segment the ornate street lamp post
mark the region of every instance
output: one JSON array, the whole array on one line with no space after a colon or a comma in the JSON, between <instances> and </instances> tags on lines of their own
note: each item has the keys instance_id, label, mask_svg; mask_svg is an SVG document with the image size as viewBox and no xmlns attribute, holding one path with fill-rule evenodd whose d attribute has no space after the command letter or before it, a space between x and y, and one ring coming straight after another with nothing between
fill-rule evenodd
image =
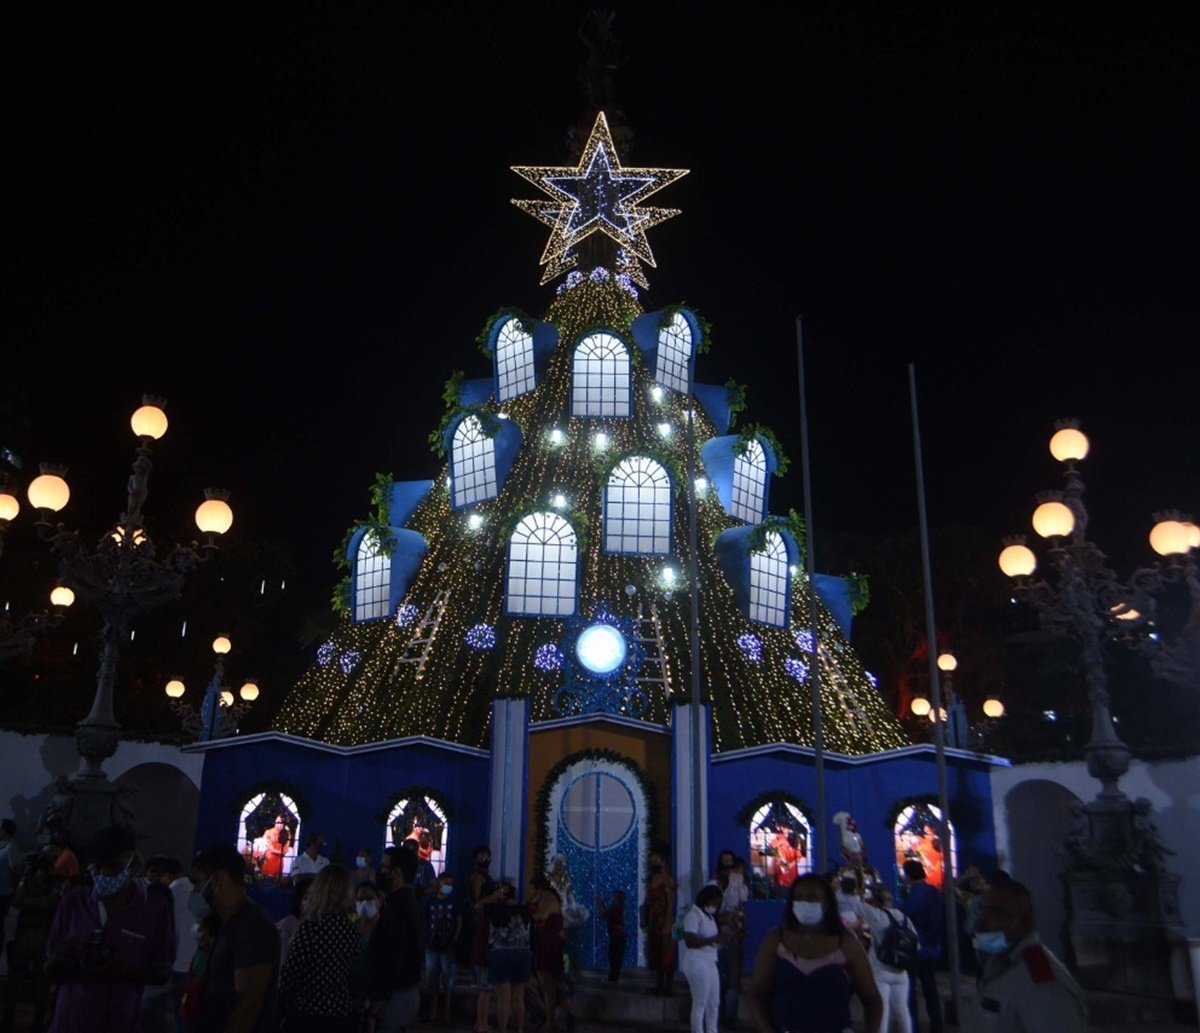
<instances>
[{"instance_id":1,"label":"ornate street lamp post","mask_svg":"<svg viewBox=\"0 0 1200 1033\"><path fill-rule=\"evenodd\" d=\"M128 637L130 621L136 615L179 597L186 575L216 551L216 537L229 529L233 517L224 492L210 488L194 517L205 541L174 546L162 559L143 525L142 508L147 497L153 443L167 431L163 400L147 396L131 418L131 426L138 441L125 509L115 526L104 532L93 547L79 533L49 519L66 505L70 495L63 468L45 464L26 490L31 504L38 511L37 530L58 560L60 580L103 617L100 658L92 707L75 731L81 765L72 782L74 794L68 828L80 843L99 827L128 818L102 765L116 751L122 734L114 713L114 697L121 642Z\"/></svg>"},{"instance_id":2,"label":"ornate street lamp post","mask_svg":"<svg viewBox=\"0 0 1200 1033\"><path fill-rule=\"evenodd\" d=\"M1089 442L1074 420L1058 421L1049 451L1064 465L1065 491L1041 493L1032 521L1035 532L1047 541L1048 574L1036 579L1037 559L1022 537L1006 537L999 561L1002 571L1015 580L1015 597L1033 605L1045 632L1077 641L1091 710L1091 733L1085 751L1088 772L1102 783L1097 797L1081 809L1067 839L1071 939L1081 980L1088 986L1113 990L1128 988L1170 996L1170 951L1182 953L1183 935L1176 896L1179 877L1166 874L1147 800L1131 802L1117 785L1130 766L1131 751L1116 733L1111 712L1105 652L1118 641L1151 652L1157 667L1179 662L1188 645L1183 639L1177 649L1166 648L1153 629L1158 594L1170 583L1185 579L1192 589L1193 623L1196 615L1195 554L1200 538L1190 520L1175 514L1156 523L1150 543L1167 562L1138 569L1122 583L1107 565L1106 557L1087 536L1089 516L1084 503L1084 487L1077 465L1088 453Z\"/></svg>"},{"instance_id":3,"label":"ornate street lamp post","mask_svg":"<svg viewBox=\"0 0 1200 1033\"><path fill-rule=\"evenodd\" d=\"M259 695L258 679L248 678L239 690L240 702L235 701L232 691L225 687L224 680L225 675L224 658L232 648L228 636L220 635L211 643L215 658L214 671L198 710L182 700L186 687L181 679L173 678L164 687L169 706L180 719L185 732L203 742L236 734L241 720Z\"/></svg>"}]
</instances>

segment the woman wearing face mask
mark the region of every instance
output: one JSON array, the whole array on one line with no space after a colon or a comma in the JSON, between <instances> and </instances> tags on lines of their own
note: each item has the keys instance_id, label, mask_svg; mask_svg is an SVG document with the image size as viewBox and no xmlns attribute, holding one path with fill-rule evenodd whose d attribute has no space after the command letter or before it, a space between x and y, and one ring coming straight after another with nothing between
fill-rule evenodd
<instances>
[{"instance_id":1,"label":"woman wearing face mask","mask_svg":"<svg viewBox=\"0 0 1200 1033\"><path fill-rule=\"evenodd\" d=\"M351 917L354 895L350 870L334 862L326 866L315 876L305 898L304 915L283 963L280 978L280 993L284 1015L284 1030L330 1033L356 1033L361 1023L363 1002L355 997L353 977L359 950L358 932Z\"/></svg>"},{"instance_id":2,"label":"woman wearing face mask","mask_svg":"<svg viewBox=\"0 0 1200 1033\"><path fill-rule=\"evenodd\" d=\"M749 1000L756 1027L762 1033L843 1033L851 1029L850 997L855 992L863 1005L868 1033L879 1033L883 1006L866 954L854 935L846 930L840 918L833 888L827 880L813 873L798 877L790 887L782 925L768 932L758 950L751 979Z\"/></svg>"},{"instance_id":3,"label":"woman wearing face mask","mask_svg":"<svg viewBox=\"0 0 1200 1033\"><path fill-rule=\"evenodd\" d=\"M680 953L680 970L688 982L691 998L690 1027L692 1033L716 1033L720 1009L720 978L718 968L718 947L729 939L729 932L718 929L717 915L722 901L722 890L717 886L709 884L702 888L684 917L682 945Z\"/></svg>"},{"instance_id":4,"label":"woman wearing face mask","mask_svg":"<svg viewBox=\"0 0 1200 1033\"><path fill-rule=\"evenodd\" d=\"M374 882L360 883L355 892L355 927L358 937L358 951L355 962L353 978L354 993L356 998L366 998L367 956L367 947L371 935L378 923L381 909L381 896L378 888Z\"/></svg>"}]
</instances>

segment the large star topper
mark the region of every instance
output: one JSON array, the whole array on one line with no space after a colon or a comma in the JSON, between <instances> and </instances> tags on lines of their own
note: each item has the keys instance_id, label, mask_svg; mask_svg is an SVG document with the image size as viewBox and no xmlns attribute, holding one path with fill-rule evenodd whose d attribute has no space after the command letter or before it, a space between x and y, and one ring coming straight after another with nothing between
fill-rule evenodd
<instances>
[{"instance_id":1,"label":"large star topper","mask_svg":"<svg viewBox=\"0 0 1200 1033\"><path fill-rule=\"evenodd\" d=\"M512 170L545 192L551 200L513 200L514 204L552 229L539 264L549 265L543 282L576 264L571 250L593 233L599 232L609 237L631 257L656 266L645 231L679 213L677 209L638 206L644 199L688 173L685 169L622 168L604 113L599 112L577 167L514 166Z\"/></svg>"}]
</instances>

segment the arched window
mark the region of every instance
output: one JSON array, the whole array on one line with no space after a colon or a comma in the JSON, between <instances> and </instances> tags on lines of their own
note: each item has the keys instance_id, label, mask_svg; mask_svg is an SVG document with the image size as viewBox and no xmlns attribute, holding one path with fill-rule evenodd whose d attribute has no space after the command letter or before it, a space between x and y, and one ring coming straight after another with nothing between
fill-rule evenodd
<instances>
[{"instance_id":1,"label":"arched window","mask_svg":"<svg viewBox=\"0 0 1200 1033\"><path fill-rule=\"evenodd\" d=\"M655 377L656 382L663 386L686 394L690 389L689 367L693 350L692 330L682 313L676 312L669 325L659 331Z\"/></svg>"},{"instance_id":2,"label":"arched window","mask_svg":"<svg viewBox=\"0 0 1200 1033\"><path fill-rule=\"evenodd\" d=\"M519 321L514 317L505 322L498 334L495 349L495 358L500 402L504 402L533 390L536 386L532 336L521 329Z\"/></svg>"},{"instance_id":3,"label":"arched window","mask_svg":"<svg viewBox=\"0 0 1200 1033\"><path fill-rule=\"evenodd\" d=\"M441 875L445 867L448 851L448 839L449 827L443 808L431 797L422 795L399 800L389 813L385 833L385 848L399 845L406 839L416 840L418 856L430 861L436 873Z\"/></svg>"},{"instance_id":4,"label":"arched window","mask_svg":"<svg viewBox=\"0 0 1200 1033\"><path fill-rule=\"evenodd\" d=\"M943 887L946 844L942 836L942 814L940 808L932 803L924 802L907 806L899 812L893 827L896 868L901 871L905 861L915 859L921 863L926 873L926 881L939 889ZM949 840L949 850L954 869L958 871L956 838L952 824L948 820L945 824Z\"/></svg>"},{"instance_id":5,"label":"arched window","mask_svg":"<svg viewBox=\"0 0 1200 1033\"><path fill-rule=\"evenodd\" d=\"M747 874L753 897L757 899L786 897L791 884L798 875L811 871L811 831L809 823L800 807L781 797L762 805L752 816L748 829L750 862Z\"/></svg>"},{"instance_id":6,"label":"arched window","mask_svg":"<svg viewBox=\"0 0 1200 1033\"><path fill-rule=\"evenodd\" d=\"M453 435L451 459L452 500L455 509L495 497L498 493L494 442L484 434L477 416L471 415L461 420Z\"/></svg>"},{"instance_id":7,"label":"arched window","mask_svg":"<svg viewBox=\"0 0 1200 1033\"><path fill-rule=\"evenodd\" d=\"M787 551L781 535L773 531L768 531L765 537L765 551L751 551L750 556L750 606L748 615L751 620L783 628L787 623L788 580L789 576Z\"/></svg>"},{"instance_id":8,"label":"arched window","mask_svg":"<svg viewBox=\"0 0 1200 1033\"><path fill-rule=\"evenodd\" d=\"M758 523L763 519L765 506L766 458L761 445L756 439L751 439L744 453L735 457L732 484L732 516L752 524Z\"/></svg>"},{"instance_id":9,"label":"arched window","mask_svg":"<svg viewBox=\"0 0 1200 1033\"><path fill-rule=\"evenodd\" d=\"M572 366L572 390L571 415L577 417L629 417L631 409L631 375L629 354L624 344L612 334L600 332L586 336L575 349Z\"/></svg>"},{"instance_id":10,"label":"arched window","mask_svg":"<svg viewBox=\"0 0 1200 1033\"><path fill-rule=\"evenodd\" d=\"M246 860L248 869L258 878L279 879L289 874L298 849L301 822L295 802L284 793L266 791L256 793L242 806L236 847Z\"/></svg>"},{"instance_id":11,"label":"arched window","mask_svg":"<svg viewBox=\"0 0 1200 1033\"><path fill-rule=\"evenodd\" d=\"M390 587L390 558L379 549L375 535L369 531L361 539L358 546L355 576L354 618L357 622L387 616Z\"/></svg>"},{"instance_id":12,"label":"arched window","mask_svg":"<svg viewBox=\"0 0 1200 1033\"><path fill-rule=\"evenodd\" d=\"M605 548L609 553L665 554L670 552L671 509L670 480L664 468L657 462L646 457L634 456L622 460L610 474L605 492L604 507Z\"/></svg>"},{"instance_id":13,"label":"arched window","mask_svg":"<svg viewBox=\"0 0 1200 1033\"><path fill-rule=\"evenodd\" d=\"M507 605L509 613L556 616L569 615L575 613L577 552L577 542L575 532L564 518L554 513L541 512L528 515L519 522L509 541L507 580Z\"/></svg>"}]
</instances>

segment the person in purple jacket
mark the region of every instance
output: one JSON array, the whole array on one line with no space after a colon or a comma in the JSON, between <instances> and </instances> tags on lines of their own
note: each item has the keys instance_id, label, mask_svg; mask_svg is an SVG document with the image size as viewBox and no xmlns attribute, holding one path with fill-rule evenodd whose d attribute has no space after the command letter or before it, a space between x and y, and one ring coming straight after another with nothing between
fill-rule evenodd
<instances>
[{"instance_id":1,"label":"person in purple jacket","mask_svg":"<svg viewBox=\"0 0 1200 1033\"><path fill-rule=\"evenodd\" d=\"M136 1029L144 987L168 982L176 948L173 909L164 895L147 891L146 884L130 876L136 848L135 834L128 828L113 826L97 833L88 847L92 885L71 890L58 904L47 941L47 975L57 987L54 1013L48 1029L52 1033L101 1033Z\"/></svg>"}]
</instances>

